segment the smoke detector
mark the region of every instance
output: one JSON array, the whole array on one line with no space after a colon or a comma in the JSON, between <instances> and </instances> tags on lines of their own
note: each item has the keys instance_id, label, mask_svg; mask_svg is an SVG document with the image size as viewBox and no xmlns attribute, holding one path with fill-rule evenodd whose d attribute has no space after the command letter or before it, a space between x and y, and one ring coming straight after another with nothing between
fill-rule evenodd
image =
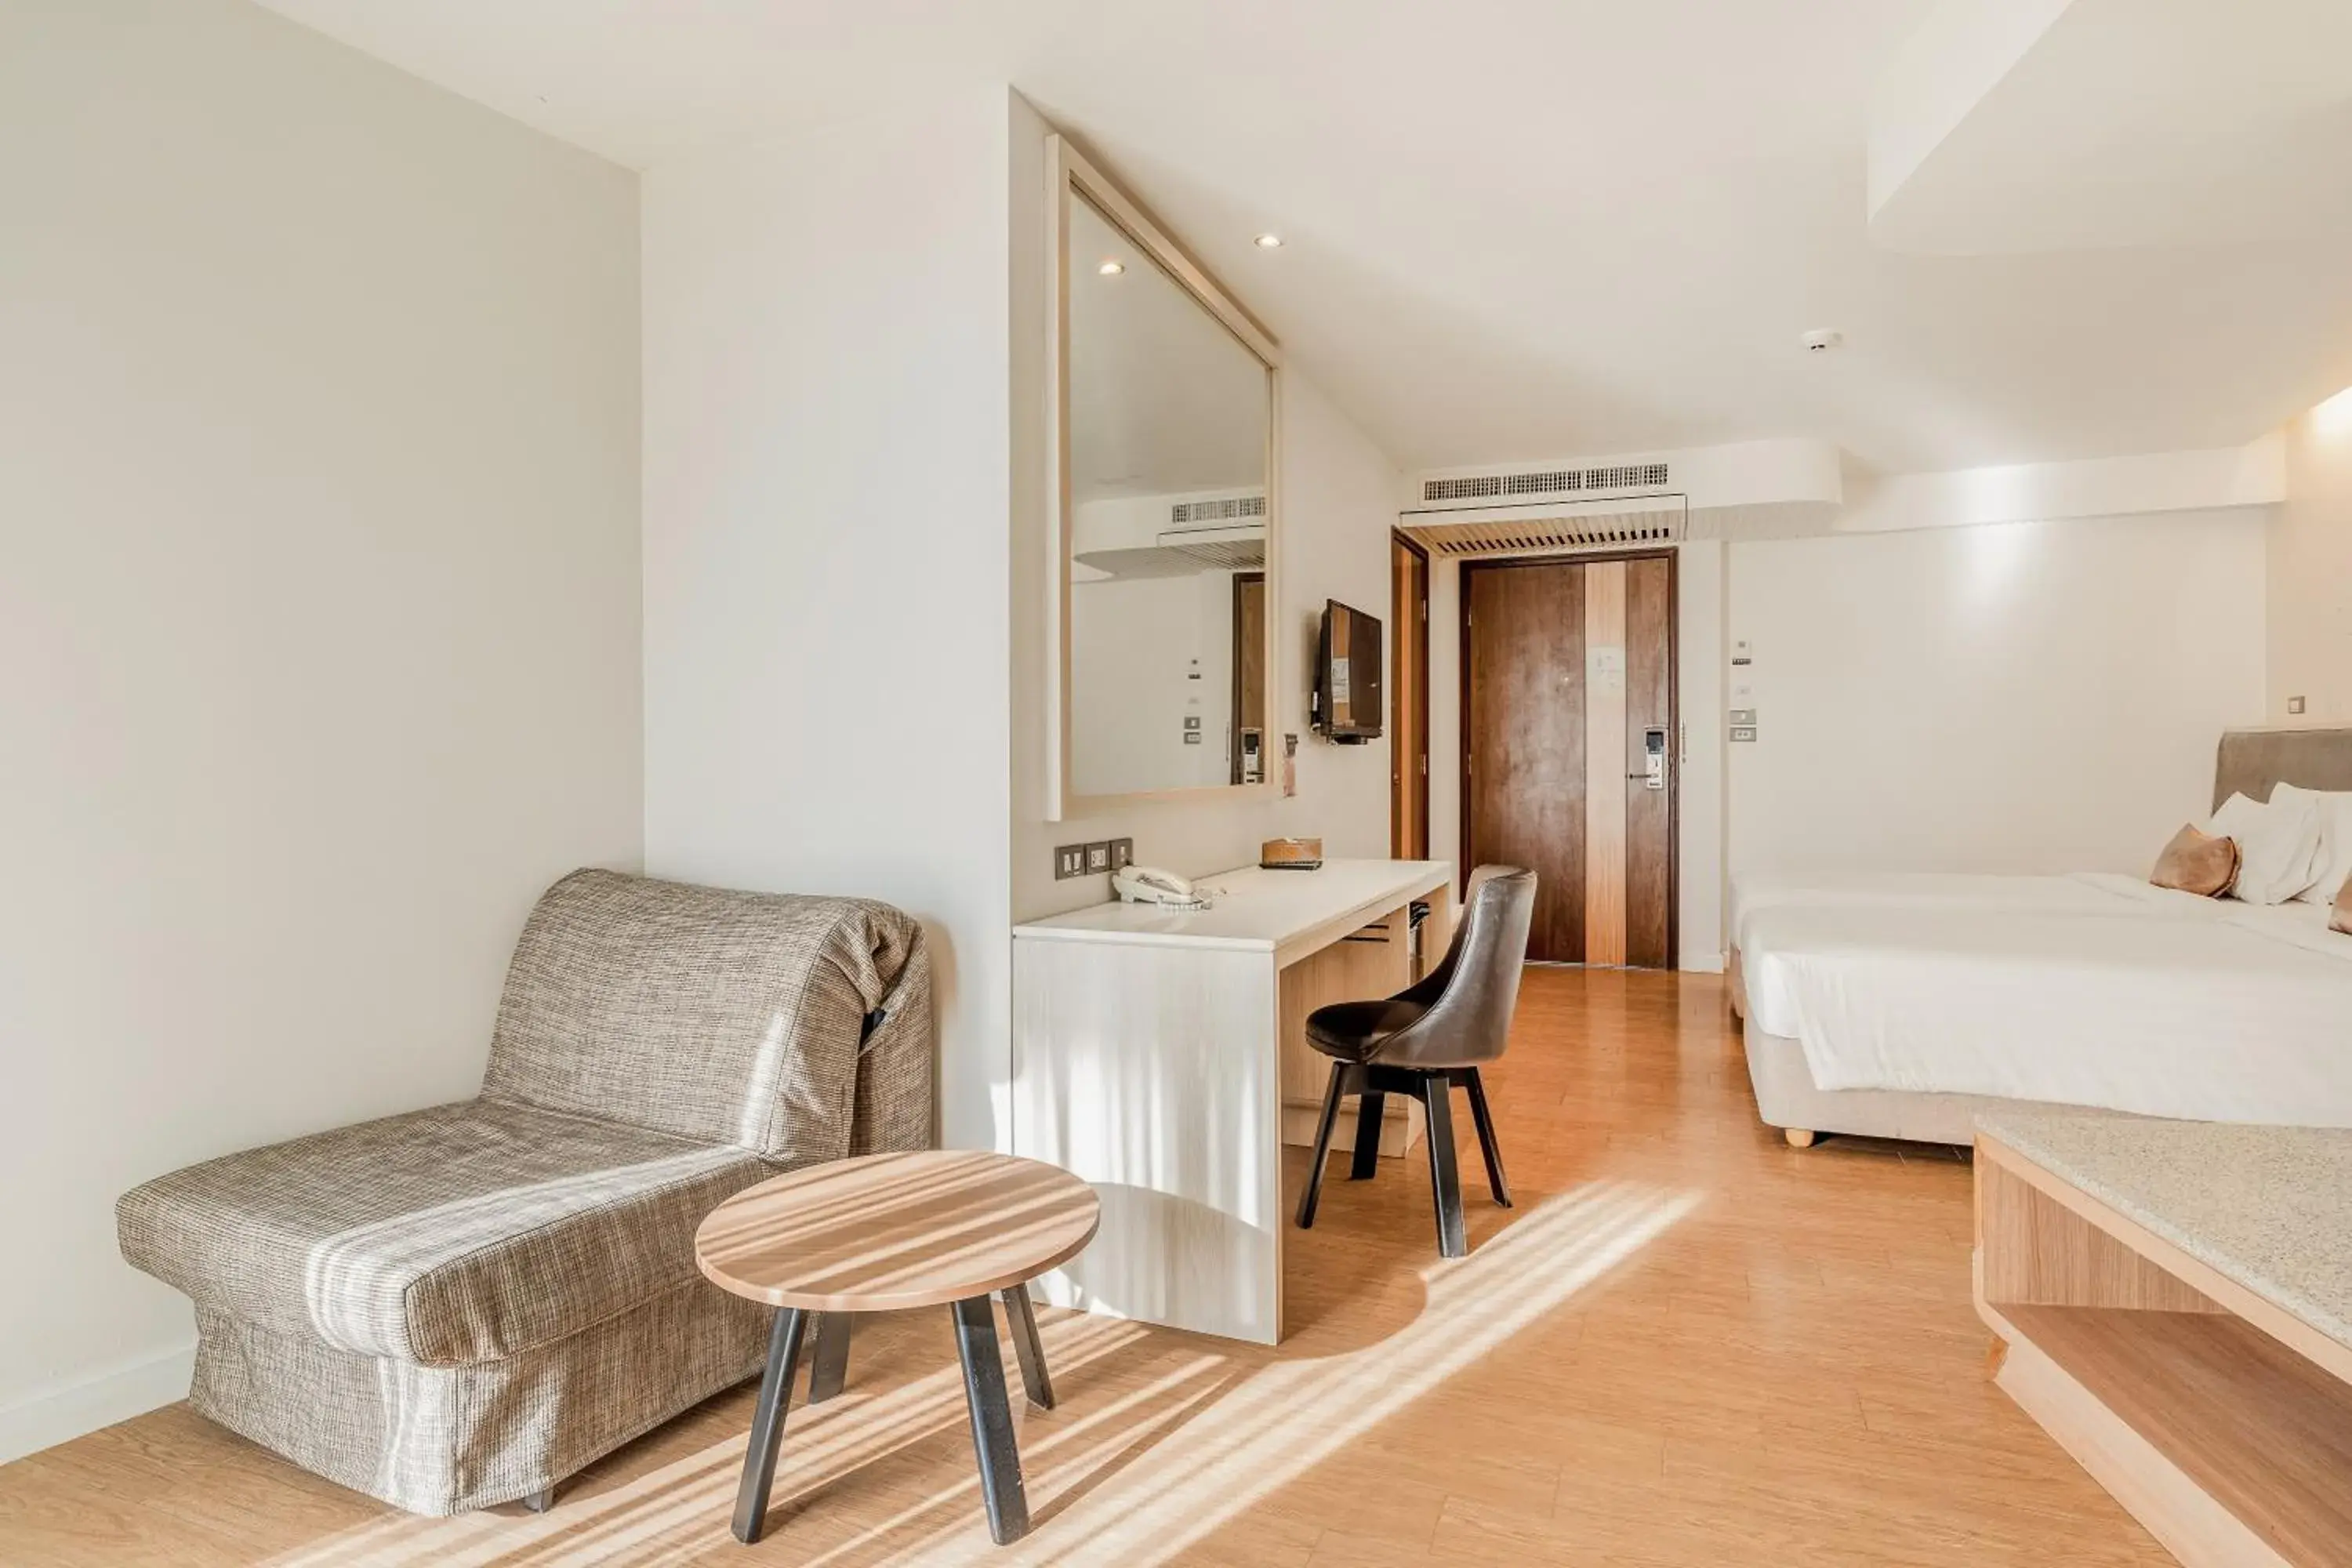
<instances>
[{"instance_id":1,"label":"smoke detector","mask_svg":"<svg viewBox=\"0 0 2352 1568\"><path fill-rule=\"evenodd\" d=\"M1842 331L1831 329L1820 329L1807 331L1801 339L1803 346L1809 353L1821 353L1834 350L1843 343L1843 336Z\"/></svg>"}]
</instances>

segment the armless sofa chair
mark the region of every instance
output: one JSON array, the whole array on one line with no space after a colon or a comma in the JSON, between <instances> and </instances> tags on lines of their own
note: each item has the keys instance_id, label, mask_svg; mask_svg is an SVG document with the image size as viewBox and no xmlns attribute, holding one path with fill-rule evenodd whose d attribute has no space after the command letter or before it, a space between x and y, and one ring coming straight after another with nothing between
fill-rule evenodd
<instances>
[{"instance_id":1,"label":"armless sofa chair","mask_svg":"<svg viewBox=\"0 0 2352 1568\"><path fill-rule=\"evenodd\" d=\"M444 1515L524 1498L541 1507L556 1483L636 1436L761 1370L772 1312L704 1282L692 1253L696 1226L727 1196L788 1168L860 1153L929 1146L935 1052L929 965L918 923L879 902L729 892L587 869L557 882L531 913L509 965L480 1097L215 1159L141 1185L118 1203L119 1243L127 1260L193 1299L199 1338L190 1403L201 1414L320 1476L417 1514Z\"/></svg>"}]
</instances>

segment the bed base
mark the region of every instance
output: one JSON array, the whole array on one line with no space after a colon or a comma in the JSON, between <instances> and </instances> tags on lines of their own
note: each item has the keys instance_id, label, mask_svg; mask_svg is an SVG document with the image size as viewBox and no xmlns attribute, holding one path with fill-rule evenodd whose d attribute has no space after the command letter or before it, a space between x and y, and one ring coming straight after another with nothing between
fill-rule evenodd
<instances>
[{"instance_id":1,"label":"bed base","mask_svg":"<svg viewBox=\"0 0 2352 1568\"><path fill-rule=\"evenodd\" d=\"M1931 1143L1970 1145L1975 1139L1975 1116L1980 1109L2026 1102L1955 1094L1882 1090L1822 1090L1814 1085L1800 1041L1764 1032L1751 1016L1743 1021L1746 1056L1760 1118L1765 1124L1780 1130L1791 1148L1810 1148L1820 1134L1845 1134Z\"/></svg>"}]
</instances>

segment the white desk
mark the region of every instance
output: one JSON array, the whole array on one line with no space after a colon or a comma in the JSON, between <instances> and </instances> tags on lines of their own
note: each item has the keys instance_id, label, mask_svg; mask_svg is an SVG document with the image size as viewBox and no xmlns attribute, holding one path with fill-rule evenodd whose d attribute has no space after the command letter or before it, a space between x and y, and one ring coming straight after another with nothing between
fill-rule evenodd
<instances>
[{"instance_id":1,"label":"white desk","mask_svg":"<svg viewBox=\"0 0 2352 1568\"><path fill-rule=\"evenodd\" d=\"M1328 1002L1386 995L1407 985L1408 908L1417 899L1433 905L1423 940L1426 962L1434 963L1451 931L1448 862L1334 859L1314 873L1243 868L1199 879L1213 907L1184 914L1143 905L1104 904L1014 928L1013 1152L1065 1167L1093 1184L1103 1204L1100 1231L1087 1254L1038 1282L1049 1302L1269 1344L1282 1336L1283 1142L1310 1142L1328 1067L1303 1043L1306 1015ZM1402 1155L1418 1131L1418 1106L1391 1105L1382 1152ZM1352 1142L1351 1117L1334 1147Z\"/></svg>"}]
</instances>

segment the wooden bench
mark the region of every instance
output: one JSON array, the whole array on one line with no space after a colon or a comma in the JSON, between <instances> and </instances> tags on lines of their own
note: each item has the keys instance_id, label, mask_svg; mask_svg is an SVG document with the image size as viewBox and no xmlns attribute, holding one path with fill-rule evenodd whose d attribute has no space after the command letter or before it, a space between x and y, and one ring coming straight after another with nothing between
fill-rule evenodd
<instances>
[{"instance_id":1,"label":"wooden bench","mask_svg":"<svg viewBox=\"0 0 2352 1568\"><path fill-rule=\"evenodd\" d=\"M2352 1131L2146 1121L2094 1113L2018 1108L1981 1115L1977 1143L1975 1291L1979 1313L1997 1335L1997 1383L2186 1565L2352 1563Z\"/></svg>"}]
</instances>

